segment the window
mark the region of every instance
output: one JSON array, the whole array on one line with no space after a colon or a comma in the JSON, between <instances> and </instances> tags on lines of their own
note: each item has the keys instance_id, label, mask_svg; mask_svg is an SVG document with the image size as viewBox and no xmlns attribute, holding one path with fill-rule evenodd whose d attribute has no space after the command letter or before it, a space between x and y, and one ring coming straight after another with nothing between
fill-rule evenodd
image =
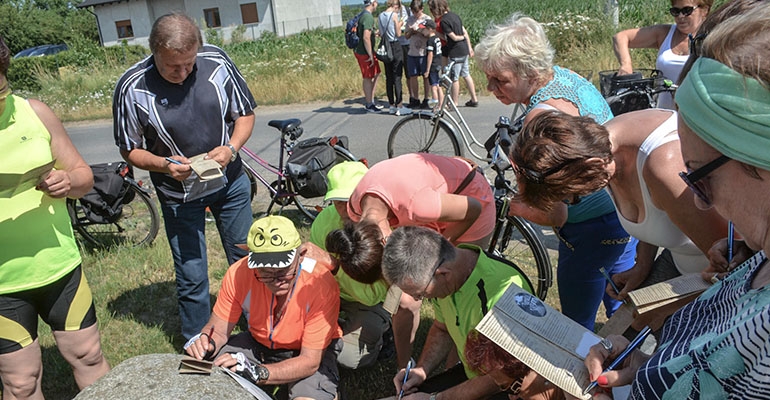
<instances>
[{"instance_id":1,"label":"window","mask_svg":"<svg viewBox=\"0 0 770 400\"><path fill-rule=\"evenodd\" d=\"M133 29L130 20L123 20L119 21L115 21L117 33L118 38L130 38L134 37Z\"/></svg>"},{"instance_id":2,"label":"window","mask_svg":"<svg viewBox=\"0 0 770 400\"><path fill-rule=\"evenodd\" d=\"M246 4L242 4L240 5L242 17L243 24L258 23L259 19L257 10L256 3L248 3Z\"/></svg>"},{"instance_id":3,"label":"window","mask_svg":"<svg viewBox=\"0 0 770 400\"><path fill-rule=\"evenodd\" d=\"M203 9L205 21L208 28L221 27L221 23L220 16L218 8L212 8L208 9Z\"/></svg>"}]
</instances>

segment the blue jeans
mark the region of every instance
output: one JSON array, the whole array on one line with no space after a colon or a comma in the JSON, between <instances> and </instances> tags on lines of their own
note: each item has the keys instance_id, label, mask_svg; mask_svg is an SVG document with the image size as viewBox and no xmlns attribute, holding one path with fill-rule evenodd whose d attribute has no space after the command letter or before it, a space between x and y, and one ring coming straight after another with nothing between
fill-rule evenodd
<instances>
[{"instance_id":1,"label":"blue jeans","mask_svg":"<svg viewBox=\"0 0 770 400\"><path fill-rule=\"evenodd\" d=\"M249 180L245 174L241 175L217 192L202 198L186 203L177 203L166 199L162 194L158 194L168 239L175 267L178 302L183 336L186 340L199 333L210 317L211 306L210 301L205 232L205 213L208 206L215 219L229 265L247 255L247 251L237 248L236 244L245 244L252 221Z\"/></svg>"},{"instance_id":2,"label":"blue jeans","mask_svg":"<svg viewBox=\"0 0 770 400\"><path fill-rule=\"evenodd\" d=\"M560 238L559 249L559 258L557 270L557 282L562 313L588 329L593 331L597 311L600 303L604 303L608 318L622 303L608 296L605 292L607 281L599 271L599 267L604 267L610 275L628 270L635 264L635 252L638 241L627 233L620 224L616 213L612 212L596 218L577 223L568 223L556 231Z\"/></svg>"}]
</instances>

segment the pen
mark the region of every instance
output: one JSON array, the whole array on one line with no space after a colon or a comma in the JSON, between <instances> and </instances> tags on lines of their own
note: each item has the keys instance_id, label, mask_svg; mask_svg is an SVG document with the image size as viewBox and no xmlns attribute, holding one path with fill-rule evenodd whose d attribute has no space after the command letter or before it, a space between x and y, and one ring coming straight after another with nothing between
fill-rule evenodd
<instances>
[{"instance_id":1,"label":"pen","mask_svg":"<svg viewBox=\"0 0 770 400\"><path fill-rule=\"evenodd\" d=\"M403 387L408 379L411 368L414 366L415 362L413 358L410 358L410 359L407 364L405 370L405 375L402 383L402 387L399 394L398 399L398 400L402 399L403 395L404 395L404 391Z\"/></svg>"},{"instance_id":2,"label":"pen","mask_svg":"<svg viewBox=\"0 0 770 400\"><path fill-rule=\"evenodd\" d=\"M177 160L173 159L169 157L165 157L165 160L173 164L182 165L183 165L183 163Z\"/></svg>"},{"instance_id":3,"label":"pen","mask_svg":"<svg viewBox=\"0 0 770 400\"><path fill-rule=\"evenodd\" d=\"M609 283L617 295L620 291L619 289L609 275L604 267L600 267L602 268L599 268L600 273L602 274ZM623 303L626 303L626 300L624 298Z\"/></svg>"},{"instance_id":4,"label":"pen","mask_svg":"<svg viewBox=\"0 0 770 400\"><path fill-rule=\"evenodd\" d=\"M732 221L728 221L728 235L727 239L728 243L728 247L727 258L728 264L730 263L733 257L734 233L734 225Z\"/></svg>"},{"instance_id":5,"label":"pen","mask_svg":"<svg viewBox=\"0 0 770 400\"><path fill-rule=\"evenodd\" d=\"M651 331L650 326L645 326L637 335L624 351L601 373L603 374L612 370L614 370L618 366L640 345ZM592 390L598 385L597 381L592 381L589 385L583 392L584 395L589 393Z\"/></svg>"}]
</instances>

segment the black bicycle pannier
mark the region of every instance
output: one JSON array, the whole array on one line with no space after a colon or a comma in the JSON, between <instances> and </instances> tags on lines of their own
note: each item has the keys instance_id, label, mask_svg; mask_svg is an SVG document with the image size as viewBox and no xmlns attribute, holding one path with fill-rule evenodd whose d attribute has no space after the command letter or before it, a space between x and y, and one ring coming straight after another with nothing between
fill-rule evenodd
<instances>
[{"instance_id":1,"label":"black bicycle pannier","mask_svg":"<svg viewBox=\"0 0 770 400\"><path fill-rule=\"evenodd\" d=\"M329 169L337 163L337 155L333 147L329 142L330 138L311 138L297 143L294 147L292 153L288 159L286 169L295 191L303 197L308 198L320 197L325 195L327 190L327 180L326 175Z\"/></svg>"},{"instance_id":2,"label":"black bicycle pannier","mask_svg":"<svg viewBox=\"0 0 770 400\"><path fill-rule=\"evenodd\" d=\"M104 224L116 222L122 214L123 206L133 200L134 192L129 190L130 183L122 178L127 175L132 178L132 171L125 161L90 165L95 179L93 189L79 199L85 215L91 222Z\"/></svg>"}]
</instances>

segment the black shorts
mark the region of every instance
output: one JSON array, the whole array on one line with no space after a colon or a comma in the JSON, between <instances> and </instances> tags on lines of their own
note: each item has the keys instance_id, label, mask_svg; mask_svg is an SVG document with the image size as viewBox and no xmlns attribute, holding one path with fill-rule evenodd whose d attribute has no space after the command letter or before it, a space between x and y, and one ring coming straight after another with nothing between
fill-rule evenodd
<instances>
[{"instance_id":1,"label":"black shorts","mask_svg":"<svg viewBox=\"0 0 770 400\"><path fill-rule=\"evenodd\" d=\"M21 349L31 344L37 337L38 316L55 331L75 331L89 327L97 322L91 291L82 272L82 266L78 266L74 270L57 281L47 286L15 293L0 295L0 354L7 354Z\"/></svg>"}]
</instances>

